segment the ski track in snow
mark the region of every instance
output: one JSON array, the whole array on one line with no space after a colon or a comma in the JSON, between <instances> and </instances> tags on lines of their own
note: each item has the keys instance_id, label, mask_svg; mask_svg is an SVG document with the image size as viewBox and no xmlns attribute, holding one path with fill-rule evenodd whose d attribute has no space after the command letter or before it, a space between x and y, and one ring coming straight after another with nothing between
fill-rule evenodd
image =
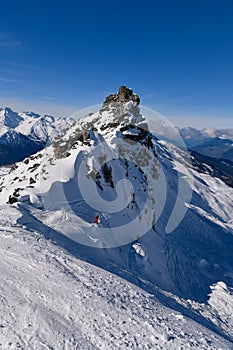
<instances>
[{"instance_id":1,"label":"ski track in snow","mask_svg":"<svg viewBox=\"0 0 233 350\"><path fill-rule=\"evenodd\" d=\"M19 214L15 208L11 208L8 213L9 219L5 219L2 212L1 222L5 224L0 227L1 276L0 289L0 349L70 349L192 349L231 349L230 343L191 320L172 310L161 305L155 297L124 280L110 273L75 258L64 251L58 246L47 240L38 232L31 232L16 223Z\"/></svg>"}]
</instances>

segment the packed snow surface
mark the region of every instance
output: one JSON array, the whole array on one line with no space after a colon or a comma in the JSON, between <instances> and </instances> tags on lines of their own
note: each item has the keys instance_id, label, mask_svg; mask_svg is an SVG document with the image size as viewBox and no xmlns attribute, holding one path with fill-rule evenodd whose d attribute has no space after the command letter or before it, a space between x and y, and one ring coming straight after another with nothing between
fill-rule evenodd
<instances>
[{"instance_id":1,"label":"packed snow surface","mask_svg":"<svg viewBox=\"0 0 233 350\"><path fill-rule=\"evenodd\" d=\"M9 349L37 350L44 349L147 349L231 349L231 344L202 326L179 313L161 304L154 295L148 293L111 273L80 260L69 254L53 242L47 240L37 231L29 231L22 225L16 223L21 214L16 208L6 208L1 208L0 245L1 262L0 267L1 272L0 289L0 349ZM9 215L6 220L6 209Z\"/></svg>"}]
</instances>

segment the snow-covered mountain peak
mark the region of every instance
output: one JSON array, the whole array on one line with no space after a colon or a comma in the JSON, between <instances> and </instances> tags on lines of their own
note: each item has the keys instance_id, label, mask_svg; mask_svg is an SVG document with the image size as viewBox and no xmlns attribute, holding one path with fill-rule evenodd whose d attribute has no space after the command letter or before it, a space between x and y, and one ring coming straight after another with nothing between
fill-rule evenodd
<instances>
[{"instance_id":1,"label":"snow-covered mountain peak","mask_svg":"<svg viewBox=\"0 0 233 350\"><path fill-rule=\"evenodd\" d=\"M21 112L18 114L24 118L26 116L34 118L39 118L42 116L38 113L37 113L30 111L25 111Z\"/></svg>"},{"instance_id":2,"label":"snow-covered mountain peak","mask_svg":"<svg viewBox=\"0 0 233 350\"><path fill-rule=\"evenodd\" d=\"M2 210L2 224L5 230L7 217L16 229L31 237L35 235L37 244L54 242L74 256L117 274L158 297L162 302L180 313L174 317L184 328L184 317L188 316L227 340L232 339L232 289L233 285L232 270L232 249L233 239L232 204L233 188L216 176L215 168L203 163L195 154L190 156L186 151L154 134L148 128L146 120L139 109L139 100L124 87L125 97L118 92L109 96L98 112L90 114L70 125L66 123L66 129L54 138L50 144L39 152L8 168L1 168L0 199ZM29 113L21 113L31 134L45 130L48 124L52 131L52 124L63 125L63 119L56 119L50 116L34 116ZM47 258L57 266L59 253L49 252ZM214 349L213 342L206 346L196 345L196 349ZM67 267L62 262L62 269L68 277L75 275L67 272ZM170 348L174 338L169 339L163 349ZM13 214L8 214L13 207L18 216L16 221ZM21 124L8 135L14 136ZM172 230L166 230L170 221ZM14 261L8 251L9 261ZM144 304L142 309L144 315L146 309ZM110 298L115 304L118 300ZM21 239L22 234L15 237ZM106 279L103 274L104 285ZM180 348L174 344L175 349Z\"/></svg>"},{"instance_id":3,"label":"snow-covered mountain peak","mask_svg":"<svg viewBox=\"0 0 233 350\"><path fill-rule=\"evenodd\" d=\"M89 128L93 127L102 132L106 134L105 130L111 133L114 130L119 127L124 127L129 125L134 126L144 120L143 116L141 115L139 106L140 100L139 95L134 94L132 90L122 85L117 92L108 96L105 100L102 106L99 111L95 113L91 113L85 117L79 120L79 124L84 128Z\"/></svg>"},{"instance_id":4,"label":"snow-covered mountain peak","mask_svg":"<svg viewBox=\"0 0 233 350\"><path fill-rule=\"evenodd\" d=\"M0 109L0 165L4 165L11 164L15 162L23 160L26 157L44 148L47 144L52 142L55 137L64 133L75 121L71 118L59 118L49 115L42 115L32 112L24 112L18 113L7 107Z\"/></svg>"},{"instance_id":5,"label":"snow-covered mountain peak","mask_svg":"<svg viewBox=\"0 0 233 350\"><path fill-rule=\"evenodd\" d=\"M109 120L110 118L112 123L124 125L134 124L142 121L142 117L140 113L139 104L140 104L140 100L139 96L133 93L133 91L125 86L121 86L117 92L108 96L105 100L101 109L100 110L100 114L102 121L105 121L106 112L107 112Z\"/></svg>"},{"instance_id":6,"label":"snow-covered mountain peak","mask_svg":"<svg viewBox=\"0 0 233 350\"><path fill-rule=\"evenodd\" d=\"M231 189L219 180L212 178L207 171L203 171L198 161L195 167L187 160L188 156L185 151L165 141L158 140L157 136L149 131L144 116L140 113L139 101L132 92L121 99L118 92L106 100L98 112L87 115L66 129L63 134L56 136L49 147L19 164L17 169L3 179L1 197L3 201L23 201L42 210L38 215L49 213L50 221L47 225L53 225L65 236L71 237L74 241L95 247L111 247L131 242L148 231L152 236L158 231L162 246L167 240L167 225L171 222L173 232L171 236L179 238L186 230L185 221L179 226L180 222L188 209L191 220L195 221L201 215L197 228L202 226L202 217L208 217L208 224L204 224L206 232L212 232L208 225L212 227L217 219L219 230L227 231L233 229L227 212L231 210ZM189 282L178 287L184 295L206 295L206 283L203 278L200 284L202 292L193 290ZM158 268L158 284L163 287L168 283L173 284L170 272ZM224 196L215 203L209 193L225 188ZM97 213L102 221L102 229L91 226ZM171 271L174 267L174 263L168 255ZM196 236L196 230L193 226L190 236ZM179 276L175 279L175 284L179 285ZM208 277L210 282L215 282L214 278ZM61 217L66 224L61 226ZM197 262L200 253L196 250ZM206 216L211 208L211 216ZM192 191L194 195L190 204ZM185 264L189 263L184 256ZM146 256L151 253L147 249ZM41 117L35 119L41 121Z\"/></svg>"},{"instance_id":7,"label":"snow-covered mountain peak","mask_svg":"<svg viewBox=\"0 0 233 350\"><path fill-rule=\"evenodd\" d=\"M22 117L8 107L6 107L0 109L0 123L1 127L4 126L15 129L23 119Z\"/></svg>"},{"instance_id":8,"label":"snow-covered mountain peak","mask_svg":"<svg viewBox=\"0 0 233 350\"><path fill-rule=\"evenodd\" d=\"M64 130L68 129L75 121L71 118L57 118L51 115L41 115L37 113L31 112L21 112L19 113L14 111L8 107L0 108L0 135L4 135L4 133L14 130L17 132L29 137L33 139L39 140L46 143L49 139L52 140L56 136L64 132Z\"/></svg>"}]
</instances>

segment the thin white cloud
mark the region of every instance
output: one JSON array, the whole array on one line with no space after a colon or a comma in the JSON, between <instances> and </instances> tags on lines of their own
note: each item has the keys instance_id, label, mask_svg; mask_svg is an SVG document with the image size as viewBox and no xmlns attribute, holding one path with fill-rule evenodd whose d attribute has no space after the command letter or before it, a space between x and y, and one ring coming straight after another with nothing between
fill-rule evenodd
<instances>
[{"instance_id":1,"label":"thin white cloud","mask_svg":"<svg viewBox=\"0 0 233 350\"><path fill-rule=\"evenodd\" d=\"M62 74L58 71L55 71L50 69L38 66L36 66L28 64L21 63L12 61L0 60L0 64L10 69L11 68L15 68L19 69L23 71L34 72L34 71L48 73L53 73L61 75Z\"/></svg>"},{"instance_id":2,"label":"thin white cloud","mask_svg":"<svg viewBox=\"0 0 233 350\"><path fill-rule=\"evenodd\" d=\"M18 80L10 79L3 77L0 76L0 81L4 82L15 83L20 81Z\"/></svg>"},{"instance_id":3,"label":"thin white cloud","mask_svg":"<svg viewBox=\"0 0 233 350\"><path fill-rule=\"evenodd\" d=\"M12 35L4 33L5 32L0 32L0 48L5 47L18 47L22 46L22 42L13 37Z\"/></svg>"}]
</instances>

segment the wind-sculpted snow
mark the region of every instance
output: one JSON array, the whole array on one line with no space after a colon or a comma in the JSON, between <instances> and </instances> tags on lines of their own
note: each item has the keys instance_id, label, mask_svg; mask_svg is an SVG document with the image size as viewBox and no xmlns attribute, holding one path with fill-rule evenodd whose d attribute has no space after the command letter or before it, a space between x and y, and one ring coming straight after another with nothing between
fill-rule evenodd
<instances>
[{"instance_id":1,"label":"wind-sculpted snow","mask_svg":"<svg viewBox=\"0 0 233 350\"><path fill-rule=\"evenodd\" d=\"M232 288L228 288L226 284L225 283L220 281L212 286L211 287L212 292L210 294L208 302L218 316L218 320L224 325L222 326L226 328L225 324L226 326L227 324L230 334L230 336L233 337L233 290Z\"/></svg>"}]
</instances>

